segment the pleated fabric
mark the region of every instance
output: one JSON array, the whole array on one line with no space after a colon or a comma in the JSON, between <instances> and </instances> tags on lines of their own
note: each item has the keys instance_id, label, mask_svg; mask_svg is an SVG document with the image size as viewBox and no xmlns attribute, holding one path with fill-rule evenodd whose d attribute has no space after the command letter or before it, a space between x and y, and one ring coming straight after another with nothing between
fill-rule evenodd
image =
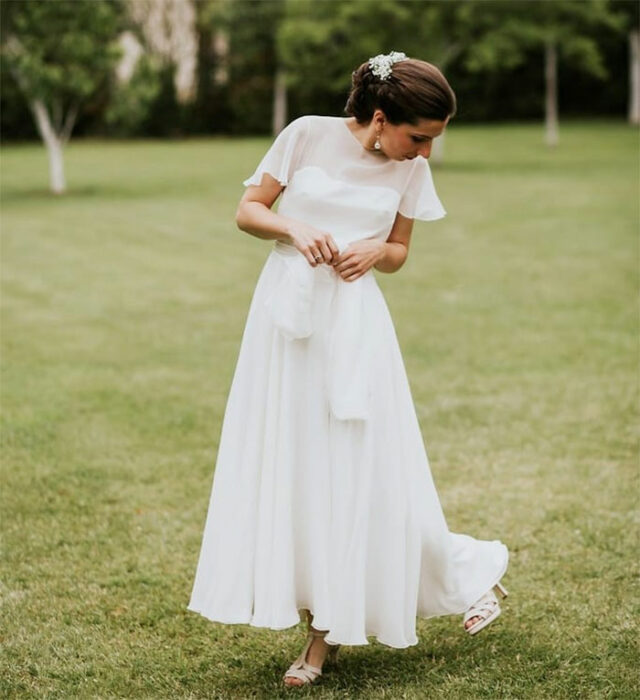
<instances>
[{"instance_id":1,"label":"pleated fabric","mask_svg":"<svg viewBox=\"0 0 640 700\"><path fill-rule=\"evenodd\" d=\"M362 645L371 637L390 647L403 648L417 644L416 618L462 613L501 578L507 568L508 550L500 540L487 541L449 532L434 484L399 345L389 310L372 271L349 283L327 264L312 268L295 247L276 242L260 274L250 306L224 416L217 459L199 559L188 609L216 622L282 629L298 624L304 609L312 610L315 628L329 631L324 639L330 644Z\"/></svg>"}]
</instances>

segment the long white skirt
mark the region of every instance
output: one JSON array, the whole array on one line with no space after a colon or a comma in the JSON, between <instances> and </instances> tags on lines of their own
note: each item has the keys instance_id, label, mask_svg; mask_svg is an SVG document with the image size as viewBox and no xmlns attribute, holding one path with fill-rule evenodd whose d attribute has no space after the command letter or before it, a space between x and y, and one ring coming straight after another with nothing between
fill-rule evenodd
<instances>
[{"instance_id":1,"label":"long white skirt","mask_svg":"<svg viewBox=\"0 0 640 700\"><path fill-rule=\"evenodd\" d=\"M200 555L188 609L213 621L282 629L299 624L304 608L314 613L313 627L327 631L327 644L364 645L371 635L385 645L401 649L418 643L415 619L461 613L501 579L508 564L508 548L498 540L485 541L449 532L435 489L396 334L386 302L371 270L355 282L344 282L329 265L312 268L295 248L276 242L261 273L251 303L227 403Z\"/></svg>"}]
</instances>

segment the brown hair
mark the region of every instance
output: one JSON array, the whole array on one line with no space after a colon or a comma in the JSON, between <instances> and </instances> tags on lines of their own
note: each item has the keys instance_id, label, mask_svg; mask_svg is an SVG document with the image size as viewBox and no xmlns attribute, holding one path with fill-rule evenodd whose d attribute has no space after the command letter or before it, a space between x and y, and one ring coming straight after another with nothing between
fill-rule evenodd
<instances>
[{"instance_id":1,"label":"brown hair","mask_svg":"<svg viewBox=\"0 0 640 700\"><path fill-rule=\"evenodd\" d=\"M365 123L370 121L376 108L380 108L392 124L408 123L416 125L420 119L430 119L443 121L449 116L454 116L457 109L456 96L443 74L435 65L418 59L409 58L393 64L391 73L385 81L373 74L367 62L360 65L352 74L352 87L344 109L344 113L355 117L359 123Z\"/></svg>"}]
</instances>

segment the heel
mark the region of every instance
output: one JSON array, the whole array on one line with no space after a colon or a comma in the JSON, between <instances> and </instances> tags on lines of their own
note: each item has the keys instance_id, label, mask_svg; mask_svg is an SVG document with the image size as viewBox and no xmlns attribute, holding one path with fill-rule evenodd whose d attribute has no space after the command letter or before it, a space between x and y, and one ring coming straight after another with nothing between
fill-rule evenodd
<instances>
[{"instance_id":1,"label":"heel","mask_svg":"<svg viewBox=\"0 0 640 700\"><path fill-rule=\"evenodd\" d=\"M328 644L329 648L325 659L325 663L337 665L338 663L338 653L341 646L340 644ZM328 630L324 631L318 631L312 628L313 616L310 610L306 609L306 615L308 635L315 637L320 637L324 638L328 632Z\"/></svg>"},{"instance_id":2,"label":"heel","mask_svg":"<svg viewBox=\"0 0 640 700\"><path fill-rule=\"evenodd\" d=\"M508 593L507 589L500 583L502 582L498 582L494 587L494 588L500 595L503 599L507 597Z\"/></svg>"},{"instance_id":3,"label":"heel","mask_svg":"<svg viewBox=\"0 0 640 700\"><path fill-rule=\"evenodd\" d=\"M329 645L329 649L327 655L326 661L327 661L337 666L338 660L338 655L340 644L336 645Z\"/></svg>"}]
</instances>

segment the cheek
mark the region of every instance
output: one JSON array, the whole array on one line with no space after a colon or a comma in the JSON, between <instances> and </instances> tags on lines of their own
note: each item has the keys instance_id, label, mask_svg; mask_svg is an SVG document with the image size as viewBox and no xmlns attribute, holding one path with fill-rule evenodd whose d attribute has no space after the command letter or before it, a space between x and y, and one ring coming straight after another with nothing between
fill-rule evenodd
<instances>
[{"instance_id":1,"label":"cheek","mask_svg":"<svg viewBox=\"0 0 640 700\"><path fill-rule=\"evenodd\" d=\"M406 137L403 143L403 147L408 153L413 153L420 147L420 143L415 142L411 137Z\"/></svg>"},{"instance_id":2,"label":"cheek","mask_svg":"<svg viewBox=\"0 0 640 700\"><path fill-rule=\"evenodd\" d=\"M411 138L407 136L399 136L394 139L394 145L395 149L403 153L407 153L411 152L416 148Z\"/></svg>"}]
</instances>

